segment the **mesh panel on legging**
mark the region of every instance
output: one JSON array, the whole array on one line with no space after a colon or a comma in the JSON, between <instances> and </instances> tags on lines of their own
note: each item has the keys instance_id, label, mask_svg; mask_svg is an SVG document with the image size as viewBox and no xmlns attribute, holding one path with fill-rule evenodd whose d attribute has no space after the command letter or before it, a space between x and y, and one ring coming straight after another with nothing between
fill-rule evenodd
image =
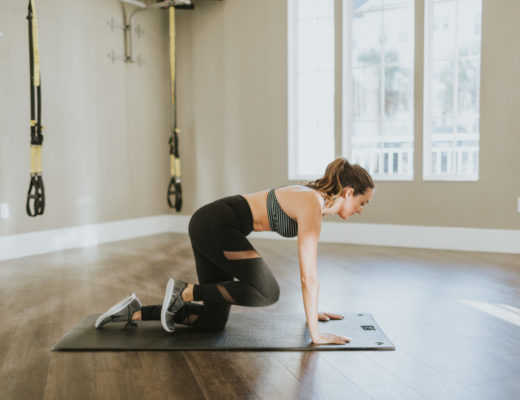
<instances>
[{"instance_id":1,"label":"mesh panel on legging","mask_svg":"<svg viewBox=\"0 0 520 400\"><path fill-rule=\"evenodd\" d=\"M274 276L262 258L255 258L232 260L227 260L224 266L239 281L230 280L213 284L207 284L203 283L199 284L197 290L194 290L194 299L217 304L234 304L243 306L258 307L266 306L274 303L278 300L279 294L279 287ZM203 263L203 261L198 261L197 267L199 271L199 263ZM195 258L200 260L200 254ZM197 249L193 251L197 254Z\"/></svg>"}]
</instances>

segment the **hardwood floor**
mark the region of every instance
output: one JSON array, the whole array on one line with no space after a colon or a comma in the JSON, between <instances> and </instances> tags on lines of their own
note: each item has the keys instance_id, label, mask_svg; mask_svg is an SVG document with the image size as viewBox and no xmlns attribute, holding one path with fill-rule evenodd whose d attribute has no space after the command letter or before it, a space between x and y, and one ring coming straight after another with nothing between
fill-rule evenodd
<instances>
[{"instance_id":1,"label":"hardwood floor","mask_svg":"<svg viewBox=\"0 0 520 400\"><path fill-rule=\"evenodd\" d=\"M191 281L197 279L188 235L166 234L86 248L0 262L0 399L360 399L520 399L520 255L513 255L329 244L320 243L318 260L320 280L320 310L334 312L370 312L398 349L392 352L50 352L51 347L88 314L101 312L134 290L144 304L161 304L166 282L170 276ZM269 314L275 312L303 312L295 241L250 240L271 267L281 286L280 301L273 306L256 309L233 307L233 312L255 312ZM319 326L326 333L326 322Z\"/></svg>"}]
</instances>

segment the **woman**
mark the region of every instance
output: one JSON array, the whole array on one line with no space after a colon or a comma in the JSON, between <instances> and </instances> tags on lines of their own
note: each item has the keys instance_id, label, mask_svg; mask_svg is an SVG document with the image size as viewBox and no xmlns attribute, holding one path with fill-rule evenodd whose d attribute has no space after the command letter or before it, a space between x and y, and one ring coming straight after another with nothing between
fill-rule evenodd
<instances>
[{"instance_id":1,"label":"woman","mask_svg":"<svg viewBox=\"0 0 520 400\"><path fill-rule=\"evenodd\" d=\"M222 330L227 322L231 304L256 307L272 305L279 298L279 287L272 273L263 259L245 237L252 231L275 231L286 237L298 236L298 250L303 301L309 330L312 341L317 344L343 344L350 341L349 337L323 333L318 331L318 320L341 319L340 315L318 312L318 297L317 248L323 215L336 214L345 219L356 213L362 213L364 207L372 198L374 183L367 171L358 165L350 165L345 158L338 158L329 164L322 178L304 185L293 185L250 194L225 197L202 207L193 214L189 224L189 232L195 260L199 284L170 279L167 285L162 306L143 306L135 294L115 305L96 320L96 327L101 328L106 322L127 322L127 326L136 324L137 320L161 320L162 327L168 332L173 332L176 324L185 324L201 329ZM192 301L203 301L202 305Z\"/></svg>"}]
</instances>

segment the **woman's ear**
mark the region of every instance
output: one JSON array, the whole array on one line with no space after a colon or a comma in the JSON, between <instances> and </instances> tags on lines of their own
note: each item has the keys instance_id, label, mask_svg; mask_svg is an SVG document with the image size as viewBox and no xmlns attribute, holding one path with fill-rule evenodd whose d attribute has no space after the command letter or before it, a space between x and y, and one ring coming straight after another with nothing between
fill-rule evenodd
<instances>
[{"instance_id":1,"label":"woman's ear","mask_svg":"<svg viewBox=\"0 0 520 400\"><path fill-rule=\"evenodd\" d=\"M346 199L346 198L354 195L354 189L351 187L347 187L343 189L341 196L342 197Z\"/></svg>"}]
</instances>

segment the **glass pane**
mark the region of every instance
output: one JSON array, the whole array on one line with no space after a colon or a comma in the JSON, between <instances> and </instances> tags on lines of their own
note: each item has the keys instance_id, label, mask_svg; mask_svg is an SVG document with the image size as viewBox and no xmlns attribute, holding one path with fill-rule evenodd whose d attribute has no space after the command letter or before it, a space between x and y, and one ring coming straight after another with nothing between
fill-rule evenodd
<instances>
[{"instance_id":1,"label":"glass pane","mask_svg":"<svg viewBox=\"0 0 520 400\"><path fill-rule=\"evenodd\" d=\"M460 172L463 173L470 173L471 167L470 169L470 164L469 159L470 161L470 156L469 152L465 151L462 151L461 154L461 162L460 160L461 165Z\"/></svg>"},{"instance_id":2,"label":"glass pane","mask_svg":"<svg viewBox=\"0 0 520 400\"><path fill-rule=\"evenodd\" d=\"M432 166L432 172L437 174L450 172L448 167L451 163L452 157L452 152L450 147L450 143L442 142L432 144L432 152L431 156Z\"/></svg>"},{"instance_id":3,"label":"glass pane","mask_svg":"<svg viewBox=\"0 0 520 400\"><path fill-rule=\"evenodd\" d=\"M352 71L353 79L353 94L354 116L356 118L380 118L380 92L380 67L376 67L374 68L365 68L355 69Z\"/></svg>"},{"instance_id":4,"label":"glass pane","mask_svg":"<svg viewBox=\"0 0 520 400\"><path fill-rule=\"evenodd\" d=\"M413 6L406 8L402 8L385 11L383 15L383 46L385 50L385 64L394 63L413 63L414 51L414 20L415 14Z\"/></svg>"},{"instance_id":5,"label":"glass pane","mask_svg":"<svg viewBox=\"0 0 520 400\"><path fill-rule=\"evenodd\" d=\"M321 173L325 168L330 160L334 158L334 145L333 124L319 124L314 123L310 124L300 124L298 132L298 174L313 175Z\"/></svg>"},{"instance_id":6,"label":"glass pane","mask_svg":"<svg viewBox=\"0 0 520 400\"><path fill-rule=\"evenodd\" d=\"M441 150L445 152L449 150L451 150L452 141L450 140L444 140L436 141L432 140L432 149L435 150Z\"/></svg>"},{"instance_id":7,"label":"glass pane","mask_svg":"<svg viewBox=\"0 0 520 400\"><path fill-rule=\"evenodd\" d=\"M391 7L412 6L414 6L414 0L383 0L383 6L384 8Z\"/></svg>"},{"instance_id":8,"label":"glass pane","mask_svg":"<svg viewBox=\"0 0 520 400\"><path fill-rule=\"evenodd\" d=\"M318 58L316 52L318 48L318 27L315 20L310 20L308 21L300 21L298 24L298 33L297 46L298 64L297 71L316 71Z\"/></svg>"},{"instance_id":9,"label":"glass pane","mask_svg":"<svg viewBox=\"0 0 520 400\"><path fill-rule=\"evenodd\" d=\"M288 16L296 23L294 41L289 44L289 57L295 57L293 70L288 72L293 90L289 93L294 119L290 124L296 128L290 133L295 146L289 150L294 157L295 163L293 167L296 175L304 175L315 176L322 173L326 166L334 156L334 12L334 0L298 0L293 2L295 14Z\"/></svg>"},{"instance_id":10,"label":"glass pane","mask_svg":"<svg viewBox=\"0 0 520 400\"><path fill-rule=\"evenodd\" d=\"M402 172L406 174L411 174L413 171L413 166L412 162L413 158L413 148L412 151L403 154L403 160L402 158L403 163Z\"/></svg>"},{"instance_id":11,"label":"glass pane","mask_svg":"<svg viewBox=\"0 0 520 400\"><path fill-rule=\"evenodd\" d=\"M481 38L481 23L482 5L481 0L459 0L457 14L459 56L480 56Z\"/></svg>"},{"instance_id":12,"label":"glass pane","mask_svg":"<svg viewBox=\"0 0 520 400\"><path fill-rule=\"evenodd\" d=\"M334 21L330 19L319 19L317 25L317 42L315 42L317 54L317 68L321 70L334 70Z\"/></svg>"},{"instance_id":13,"label":"glass pane","mask_svg":"<svg viewBox=\"0 0 520 400\"><path fill-rule=\"evenodd\" d=\"M451 118L441 118L439 119L433 119L432 122L432 127L431 131L432 135L432 138L435 138L435 135L438 135L453 134L455 121Z\"/></svg>"},{"instance_id":14,"label":"glass pane","mask_svg":"<svg viewBox=\"0 0 520 400\"><path fill-rule=\"evenodd\" d=\"M390 137L403 143L413 143L413 120L387 120L383 122L383 132L382 132L385 137Z\"/></svg>"},{"instance_id":15,"label":"glass pane","mask_svg":"<svg viewBox=\"0 0 520 400\"><path fill-rule=\"evenodd\" d=\"M459 118L457 122L457 136L462 139L470 140L472 139L476 140L478 145L479 129L479 118Z\"/></svg>"},{"instance_id":16,"label":"glass pane","mask_svg":"<svg viewBox=\"0 0 520 400\"><path fill-rule=\"evenodd\" d=\"M480 84L480 60L474 60L466 59L459 61L458 82L458 114L464 116L473 116L479 114Z\"/></svg>"},{"instance_id":17,"label":"glass pane","mask_svg":"<svg viewBox=\"0 0 520 400\"><path fill-rule=\"evenodd\" d=\"M431 173L435 174L438 173L438 168L437 168L439 165L437 153L434 151L432 151L430 156L431 162L430 168L431 172Z\"/></svg>"},{"instance_id":18,"label":"glass pane","mask_svg":"<svg viewBox=\"0 0 520 400\"><path fill-rule=\"evenodd\" d=\"M316 132L314 132L315 144L313 148L310 148L308 154L317 157L319 161L318 166L318 171L322 171L320 173L325 170L327 165L334 157L334 122L326 122L324 123L318 122Z\"/></svg>"},{"instance_id":19,"label":"glass pane","mask_svg":"<svg viewBox=\"0 0 520 400\"><path fill-rule=\"evenodd\" d=\"M385 102L384 104L386 117L410 117L413 112L413 80L411 68L402 66L391 66L385 68Z\"/></svg>"},{"instance_id":20,"label":"glass pane","mask_svg":"<svg viewBox=\"0 0 520 400\"><path fill-rule=\"evenodd\" d=\"M379 124L373 121L365 121L354 123L354 135L352 139L352 158L353 162L359 164L368 170L369 173L377 173L380 167L382 168L383 154L380 148L380 136L378 136Z\"/></svg>"},{"instance_id":21,"label":"glass pane","mask_svg":"<svg viewBox=\"0 0 520 400\"><path fill-rule=\"evenodd\" d=\"M357 121L353 123L353 128L352 135L355 136L360 137L359 139L353 140L353 144L355 143L360 145L375 141L378 142L380 133L379 130L379 123L376 121ZM368 138L367 139L368 135L372 137L372 139Z\"/></svg>"},{"instance_id":22,"label":"glass pane","mask_svg":"<svg viewBox=\"0 0 520 400\"><path fill-rule=\"evenodd\" d=\"M382 22L381 13L377 12L374 12L354 15L352 23L352 64L354 67L358 66L380 64L381 62L381 36Z\"/></svg>"},{"instance_id":23,"label":"glass pane","mask_svg":"<svg viewBox=\"0 0 520 400\"><path fill-rule=\"evenodd\" d=\"M369 10L373 10L380 9L382 5L382 0L353 0L353 11L356 12L361 12Z\"/></svg>"},{"instance_id":24,"label":"glass pane","mask_svg":"<svg viewBox=\"0 0 520 400\"><path fill-rule=\"evenodd\" d=\"M317 98L316 104L318 109L317 114L317 122L327 122L332 123L334 120L334 71L318 71L317 76Z\"/></svg>"},{"instance_id":25,"label":"glass pane","mask_svg":"<svg viewBox=\"0 0 520 400\"><path fill-rule=\"evenodd\" d=\"M413 162L413 137L411 134L412 121L388 121L384 123L384 131L385 136L382 137L382 149L380 150L385 160L385 164L386 172L395 174L410 173L413 171L413 165L410 163ZM392 134L392 136L387 136L387 134Z\"/></svg>"},{"instance_id":26,"label":"glass pane","mask_svg":"<svg viewBox=\"0 0 520 400\"><path fill-rule=\"evenodd\" d=\"M298 73L298 86L296 103L297 105L297 115L299 123L309 123L313 121L315 122L317 118L317 106L316 102L317 76L317 72Z\"/></svg>"},{"instance_id":27,"label":"glass pane","mask_svg":"<svg viewBox=\"0 0 520 400\"><path fill-rule=\"evenodd\" d=\"M432 28L433 38L433 60L442 60L447 58L451 58L455 55L456 37L456 1L448 2L435 4L433 7L433 24Z\"/></svg>"},{"instance_id":28,"label":"glass pane","mask_svg":"<svg viewBox=\"0 0 520 400\"><path fill-rule=\"evenodd\" d=\"M318 9L318 2L315 0L298 0L294 2L297 7L297 13L298 13L297 17L299 20L308 19L315 19L317 15Z\"/></svg>"},{"instance_id":29,"label":"glass pane","mask_svg":"<svg viewBox=\"0 0 520 400\"><path fill-rule=\"evenodd\" d=\"M434 62L433 65L432 88L432 116L437 117L447 115L453 115L454 111L453 107L454 87L454 63L450 61L446 62Z\"/></svg>"},{"instance_id":30,"label":"glass pane","mask_svg":"<svg viewBox=\"0 0 520 400\"><path fill-rule=\"evenodd\" d=\"M318 18L332 19L334 15L334 0L327 0L323 1L321 0L315 1L317 0L312 0L318 5L318 9L317 14Z\"/></svg>"},{"instance_id":31,"label":"glass pane","mask_svg":"<svg viewBox=\"0 0 520 400\"><path fill-rule=\"evenodd\" d=\"M478 173L479 156L479 152L477 151L471 154L471 173L477 175Z\"/></svg>"},{"instance_id":32,"label":"glass pane","mask_svg":"<svg viewBox=\"0 0 520 400\"><path fill-rule=\"evenodd\" d=\"M313 157L308 157L313 154L312 149L315 144L312 138L313 134L316 130L315 124L300 124L298 127L298 150L297 148L298 156L297 155L298 164L297 168L299 174L313 174L317 172L316 159Z\"/></svg>"},{"instance_id":33,"label":"glass pane","mask_svg":"<svg viewBox=\"0 0 520 400\"><path fill-rule=\"evenodd\" d=\"M431 147L432 154L431 158L432 164L432 173L447 173L448 163L451 158L453 142L454 123L454 119L435 119L432 124Z\"/></svg>"}]
</instances>

